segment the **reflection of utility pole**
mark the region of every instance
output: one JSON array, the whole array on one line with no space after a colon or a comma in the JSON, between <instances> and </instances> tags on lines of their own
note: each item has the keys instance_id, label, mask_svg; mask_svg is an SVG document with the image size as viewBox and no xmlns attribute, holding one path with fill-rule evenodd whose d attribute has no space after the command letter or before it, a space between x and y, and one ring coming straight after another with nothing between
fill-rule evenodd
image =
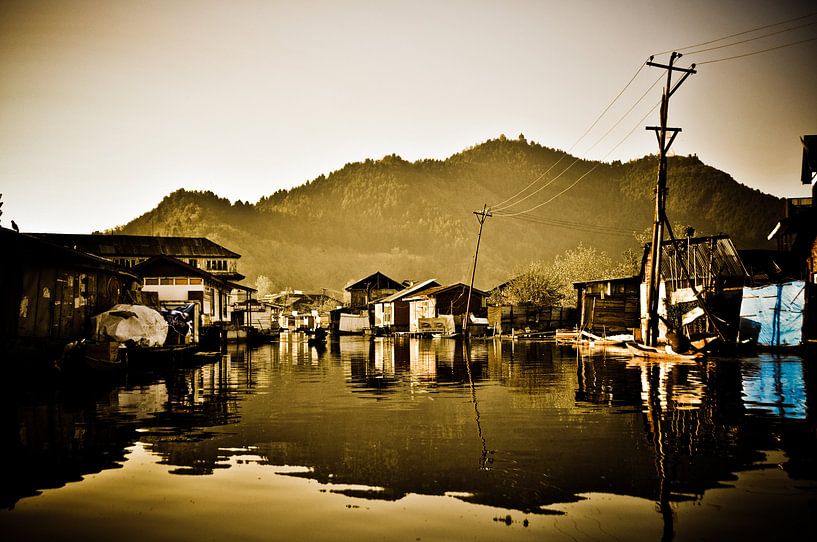
<instances>
[{"instance_id":1,"label":"reflection of utility pole","mask_svg":"<svg viewBox=\"0 0 817 542\"><path fill-rule=\"evenodd\" d=\"M479 230L475 253L466 306L466 311L463 323L463 335L466 340L468 339L467 328L470 315L470 306L475 274L482 231L485 220L492 215L486 204L484 204L482 211L474 211L475 216L476 215L479 222Z\"/></svg>"},{"instance_id":2,"label":"reflection of utility pole","mask_svg":"<svg viewBox=\"0 0 817 542\"><path fill-rule=\"evenodd\" d=\"M482 431L480 420L480 414L477 401L475 385L471 367L470 352L470 346L467 341L463 341L463 352L471 393L471 399L474 406L476 427L477 427L478 436L481 442L481 451L479 465L481 470L489 470L490 465L493 461L489 454L486 441Z\"/></svg>"},{"instance_id":3,"label":"reflection of utility pole","mask_svg":"<svg viewBox=\"0 0 817 542\"><path fill-rule=\"evenodd\" d=\"M668 66L652 62L653 57L647 62L648 66L658 67L667 70L667 82L662 96L660 112L660 126L650 126L646 129L656 131L659 147L659 166L656 190L655 208L650 257L650 264L647 276L647 316L644 342L650 346L655 346L658 336L658 326L659 322L658 307L661 270L661 249L666 219L665 209L667 188L666 184L667 174L667 152L681 128L668 128L667 123L669 99L689 75L696 73L694 64L689 68L680 68L673 65L675 60L682 55L672 51ZM673 86L672 77L674 71L683 72L683 76ZM667 132L671 132L671 136L667 142Z\"/></svg>"}]
</instances>

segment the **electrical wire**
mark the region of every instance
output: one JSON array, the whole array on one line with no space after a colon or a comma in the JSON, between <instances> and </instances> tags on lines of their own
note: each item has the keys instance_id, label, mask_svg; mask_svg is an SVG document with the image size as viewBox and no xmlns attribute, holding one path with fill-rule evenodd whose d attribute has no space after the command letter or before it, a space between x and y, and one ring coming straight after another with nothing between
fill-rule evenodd
<instances>
[{"instance_id":1,"label":"electrical wire","mask_svg":"<svg viewBox=\"0 0 817 542\"><path fill-rule=\"evenodd\" d=\"M592 168L578 178L571 184L561 191L549 199L525 210L513 213L495 212L495 216L513 217L526 214L551 202L573 188L582 180L600 166L602 161L604 160L631 136L632 134L655 109L660 105L660 100L649 110L627 134L612 148L602 157L601 161L597 162ZM565 169L560 175L566 171Z\"/></svg>"},{"instance_id":2,"label":"electrical wire","mask_svg":"<svg viewBox=\"0 0 817 542\"><path fill-rule=\"evenodd\" d=\"M643 69L646 64L642 63L627 83L596 118L593 122L568 150L557 161L525 187L512 196L492 206L492 210L499 210L506 209L520 202L518 202L502 206L522 194L542 179L568 155L572 152L572 151L587 135L597 124L622 95L627 90ZM552 179L548 185L552 183L555 179ZM573 164L567 168L568 170Z\"/></svg>"},{"instance_id":3,"label":"electrical wire","mask_svg":"<svg viewBox=\"0 0 817 542\"><path fill-rule=\"evenodd\" d=\"M653 54L655 56L690 49L707 45L735 37L747 34L761 30L805 19L817 15L817 11L807 14L775 23L761 26L748 30L725 36L715 39L690 45L684 47L672 49Z\"/></svg>"},{"instance_id":4,"label":"electrical wire","mask_svg":"<svg viewBox=\"0 0 817 542\"><path fill-rule=\"evenodd\" d=\"M698 66L731 60L745 57L792 46L817 40L817 37L813 37L781 45L760 50L732 56L695 63Z\"/></svg>"},{"instance_id":5,"label":"electrical wire","mask_svg":"<svg viewBox=\"0 0 817 542\"><path fill-rule=\"evenodd\" d=\"M548 182L529 194L515 202L501 207L492 209L493 212L502 212L526 200L540 192L551 185L582 159L576 158L571 164ZM616 128L649 93L654 87L664 76L660 75L652 84L630 108L625 113L622 117L612 125L604 135L600 138L589 148L584 153L590 152L594 148ZM548 171L554 168L559 162L557 161Z\"/></svg>"},{"instance_id":6,"label":"electrical wire","mask_svg":"<svg viewBox=\"0 0 817 542\"><path fill-rule=\"evenodd\" d=\"M692 55L733 46L761 39L789 31L817 24L817 21L813 21L798 26L750 38L722 45L691 51L684 54L686 55Z\"/></svg>"}]
</instances>

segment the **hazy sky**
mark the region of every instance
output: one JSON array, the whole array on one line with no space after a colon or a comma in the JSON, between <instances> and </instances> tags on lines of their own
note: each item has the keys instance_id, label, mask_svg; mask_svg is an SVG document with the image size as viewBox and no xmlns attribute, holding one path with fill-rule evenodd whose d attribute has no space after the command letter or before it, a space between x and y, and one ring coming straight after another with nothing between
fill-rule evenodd
<instances>
[{"instance_id":1,"label":"hazy sky","mask_svg":"<svg viewBox=\"0 0 817 542\"><path fill-rule=\"evenodd\" d=\"M0 0L0 189L4 200L2 226L14 219L24 231L88 232L121 224L145 212L176 188L208 189L228 198L253 201L278 189L292 187L356 161L396 153L407 159L442 158L504 132L567 151L652 53L676 49L816 12L817 1L704 0L434 1L75 1ZM704 161L733 175L739 182L779 196L803 196L811 191L799 184L800 135L817 132L817 40L734 60L701 65L671 99L670 125L684 128L672 148L678 154L695 153ZM661 97L658 86L602 141L590 149L663 72L645 67L624 95L572 154L594 159L626 160L657 152L656 137L641 126L657 123L657 112L638 122ZM798 25L813 24L735 46L683 56L680 66L736 55L817 37L817 15L701 48L739 41ZM613 152L613 147L637 125L631 136Z\"/></svg>"}]
</instances>

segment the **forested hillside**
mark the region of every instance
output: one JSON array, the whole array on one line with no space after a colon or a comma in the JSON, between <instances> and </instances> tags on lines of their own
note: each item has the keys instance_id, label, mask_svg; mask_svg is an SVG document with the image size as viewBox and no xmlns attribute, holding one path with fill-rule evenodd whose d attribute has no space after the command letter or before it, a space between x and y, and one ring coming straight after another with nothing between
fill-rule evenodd
<instances>
[{"instance_id":1,"label":"forested hillside","mask_svg":"<svg viewBox=\"0 0 817 542\"><path fill-rule=\"evenodd\" d=\"M406 161L395 155L351 164L292 189L277 191L255 203L233 203L210 192L175 191L148 213L112 231L129 234L205 236L243 255L239 265L251 285L259 273L271 278L275 288L341 288L350 281L379 269L396 280L434 278L445 282L469 279L478 226L473 210L500 203L520 191L558 162L556 166L520 198L548 182L576 159L559 151L528 142L521 136L513 141L502 137L474 146L445 160ZM598 248L615 258L626 249L639 249L633 233L640 233L651 224L657 159L648 156L632 162L608 164L580 161L538 193L505 210L506 214L524 211L559 194L595 166L593 171L555 200L530 212L507 218L497 213L485 223L476 286L488 289L510 277L515 269L534 260L546 260L580 244ZM729 232L739 248L767 247L765 237L779 217L783 205L779 199L740 184L725 173L703 164L695 157L671 157L668 169L668 213L673 224L691 225L703 233Z\"/></svg>"}]
</instances>

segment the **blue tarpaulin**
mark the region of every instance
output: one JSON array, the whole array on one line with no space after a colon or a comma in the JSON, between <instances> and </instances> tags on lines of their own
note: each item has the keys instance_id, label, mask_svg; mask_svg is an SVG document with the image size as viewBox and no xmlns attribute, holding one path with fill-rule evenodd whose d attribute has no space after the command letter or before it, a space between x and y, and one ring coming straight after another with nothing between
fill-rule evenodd
<instances>
[{"instance_id":1,"label":"blue tarpaulin","mask_svg":"<svg viewBox=\"0 0 817 542\"><path fill-rule=\"evenodd\" d=\"M790 282L759 287L744 287L741 308L741 339L744 340L744 330L752 328L757 335L757 344L767 346L793 346L802 344L803 313L805 296L805 285L803 281Z\"/></svg>"}]
</instances>

